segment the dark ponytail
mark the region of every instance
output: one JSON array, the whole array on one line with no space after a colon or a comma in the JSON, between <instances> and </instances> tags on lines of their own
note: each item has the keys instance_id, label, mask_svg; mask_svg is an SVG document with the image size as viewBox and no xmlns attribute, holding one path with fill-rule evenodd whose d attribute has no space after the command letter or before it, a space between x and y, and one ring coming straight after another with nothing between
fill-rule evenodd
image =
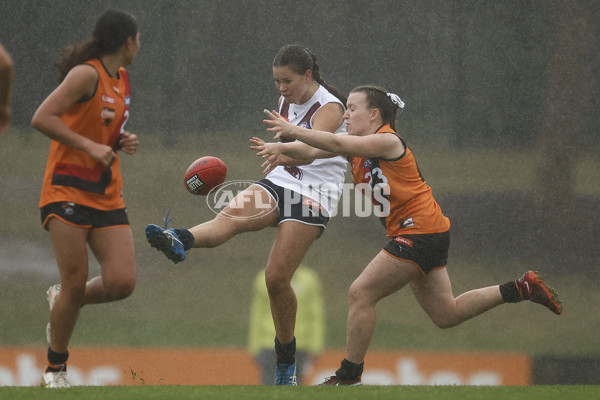
<instances>
[{"instance_id":1,"label":"dark ponytail","mask_svg":"<svg viewBox=\"0 0 600 400\"><path fill-rule=\"evenodd\" d=\"M365 93L367 100L367 105L369 109L379 109L383 122L390 125L392 129L396 130L395 126L395 122L397 118L398 111L403 111L405 104L397 95L388 92L384 89L380 87L371 85L364 85L352 89L351 93L360 92Z\"/></svg>"},{"instance_id":2,"label":"dark ponytail","mask_svg":"<svg viewBox=\"0 0 600 400\"><path fill-rule=\"evenodd\" d=\"M275 56L273 63L273 67L282 67L286 66L290 68L298 74L302 75L308 70L312 71L313 80L321 85L341 101L345 108L348 99L334 87L328 84L322 79L316 56L307 48L296 45L289 44L282 47Z\"/></svg>"},{"instance_id":3,"label":"dark ponytail","mask_svg":"<svg viewBox=\"0 0 600 400\"><path fill-rule=\"evenodd\" d=\"M138 25L134 16L130 13L109 9L102 14L97 20L91 37L81 42L72 45L66 48L62 51L60 60L54 63L58 70L59 74L59 82L62 82L68 73L73 67L91 59L97 58L107 54L112 54L118 51L121 46L131 37L135 38L138 32Z\"/></svg>"}]
</instances>

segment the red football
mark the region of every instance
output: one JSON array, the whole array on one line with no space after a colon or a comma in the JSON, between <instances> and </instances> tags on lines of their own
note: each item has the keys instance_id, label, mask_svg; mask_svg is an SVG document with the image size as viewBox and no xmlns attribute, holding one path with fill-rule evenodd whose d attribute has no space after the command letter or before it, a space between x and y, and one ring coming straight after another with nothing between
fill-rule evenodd
<instances>
[{"instance_id":1,"label":"red football","mask_svg":"<svg viewBox=\"0 0 600 400\"><path fill-rule=\"evenodd\" d=\"M224 182L227 172L227 168L224 162L217 157L209 156L205 156L194 161L188 168L184 177L184 182L187 189L190 193L197 195L207 195L211 190Z\"/></svg>"}]
</instances>

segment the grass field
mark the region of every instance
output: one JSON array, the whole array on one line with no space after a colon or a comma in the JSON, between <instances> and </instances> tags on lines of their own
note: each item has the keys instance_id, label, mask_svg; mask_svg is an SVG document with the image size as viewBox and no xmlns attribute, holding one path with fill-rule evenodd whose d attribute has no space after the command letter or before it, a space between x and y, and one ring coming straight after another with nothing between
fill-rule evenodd
<instances>
[{"instance_id":1,"label":"grass field","mask_svg":"<svg viewBox=\"0 0 600 400\"><path fill-rule=\"evenodd\" d=\"M146 223L159 223L166 210L172 208L176 226L187 226L202 222L212 217L202 197L189 195L183 185L182 173L195 158L210 154L219 156L228 164L228 179L256 179L261 176L259 162L243 143L221 143L217 135L199 138L190 134L173 147L163 147L157 137L141 137L141 146L136 157L122 156L125 185L125 197L135 240L139 273L136 290L128 300L105 305L85 307L72 340L72 345L189 346L245 346L248 320L247 310L251 295L250 284L256 273L264 267L276 230L270 229L237 237L219 248L193 251L184 263L174 265L147 245L143 233ZM532 354L599 355L600 347L597 334L600 323L600 314L588 312L600 305L597 279L573 279L552 275L548 278L558 288L565 306L565 315L558 317L534 304L502 307L453 329L442 331L434 326L407 289L378 304L378 323L372 348L524 351ZM6 253L0 284L0 345L43 344L47 312L45 291L58 277L48 234L40 227L37 203L49 141L39 133L12 131L3 138L0 150L0 252ZM375 217L366 219L334 217L322 238L313 245L304 262L319 271L325 288L327 348L343 348L346 322L346 291L352 281L384 243L383 231ZM434 190L434 195L446 196L467 191L476 193L501 192L527 193L534 177L533 161L526 151L455 154L434 150L435 154L421 157L419 163ZM454 244L451 248L449 271L455 293L516 278L526 269L543 267L537 260L520 257L518 248L492 255L485 248L467 254ZM600 174L600 162L595 154L581 154L576 172L577 194L600 197L600 184L591 184ZM34 269L20 262L38 251L41 255ZM92 258L90 275L98 275L98 265Z\"/></svg>"},{"instance_id":2,"label":"grass field","mask_svg":"<svg viewBox=\"0 0 600 400\"><path fill-rule=\"evenodd\" d=\"M224 399L265 400L269 399L286 400L299 400L309 398L313 400L359 399L364 400L429 400L433 399L454 400L472 400L476 399L489 400L530 400L534 399L553 400L592 400L600 398L600 386L546 386L524 387L481 387L443 386L430 387L398 386L335 387L331 388L307 387L288 388L249 386L149 386L147 387L79 387L63 390L47 390L39 388L0 388L0 398L15 400L55 399L59 400L82 399L109 399L113 400L144 399L176 400L199 399L207 400L216 399Z\"/></svg>"}]
</instances>

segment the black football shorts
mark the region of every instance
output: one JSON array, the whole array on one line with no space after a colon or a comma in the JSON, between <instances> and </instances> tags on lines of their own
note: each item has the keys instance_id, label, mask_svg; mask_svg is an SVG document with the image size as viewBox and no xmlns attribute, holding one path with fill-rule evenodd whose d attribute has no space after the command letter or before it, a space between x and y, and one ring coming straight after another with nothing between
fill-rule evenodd
<instances>
[{"instance_id":1,"label":"black football shorts","mask_svg":"<svg viewBox=\"0 0 600 400\"><path fill-rule=\"evenodd\" d=\"M396 236L382 249L389 255L395 258L413 263L418 267L423 274L428 275L432 270L445 267L447 262L450 239L449 231L431 234L416 234Z\"/></svg>"}]
</instances>

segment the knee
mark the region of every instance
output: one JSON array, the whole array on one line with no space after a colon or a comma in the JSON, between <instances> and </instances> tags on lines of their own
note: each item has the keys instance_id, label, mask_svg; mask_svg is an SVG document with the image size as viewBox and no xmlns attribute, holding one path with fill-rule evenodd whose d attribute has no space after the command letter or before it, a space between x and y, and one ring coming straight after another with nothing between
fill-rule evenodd
<instances>
[{"instance_id":1,"label":"knee","mask_svg":"<svg viewBox=\"0 0 600 400\"><path fill-rule=\"evenodd\" d=\"M85 279L81 282L61 282L61 286L60 293L61 300L66 301L71 304L81 304L84 298L86 285Z\"/></svg>"},{"instance_id":2,"label":"knee","mask_svg":"<svg viewBox=\"0 0 600 400\"><path fill-rule=\"evenodd\" d=\"M360 295L360 291L356 288L354 284L350 286L350 287L347 294L348 300L348 304L351 305L355 304L359 299Z\"/></svg>"},{"instance_id":3,"label":"knee","mask_svg":"<svg viewBox=\"0 0 600 400\"><path fill-rule=\"evenodd\" d=\"M436 326L441 329L447 329L452 327L455 325L445 321L433 321Z\"/></svg>"},{"instance_id":4,"label":"knee","mask_svg":"<svg viewBox=\"0 0 600 400\"><path fill-rule=\"evenodd\" d=\"M61 282L60 297L70 303L81 303L84 297L86 288L87 274L72 274L70 275L61 277Z\"/></svg>"},{"instance_id":5,"label":"knee","mask_svg":"<svg viewBox=\"0 0 600 400\"><path fill-rule=\"evenodd\" d=\"M445 329L451 328L461 323L460 322L450 317L439 316L435 317L432 316L431 318L433 322L438 328Z\"/></svg>"},{"instance_id":6,"label":"knee","mask_svg":"<svg viewBox=\"0 0 600 400\"><path fill-rule=\"evenodd\" d=\"M357 283L353 283L350 287L348 291L348 303L350 307L357 306L368 303L370 297L368 291L363 288Z\"/></svg>"},{"instance_id":7,"label":"knee","mask_svg":"<svg viewBox=\"0 0 600 400\"><path fill-rule=\"evenodd\" d=\"M288 289L291 285L291 280L287 278L282 274L271 270L268 267L265 276L265 280L267 289L270 296L276 295Z\"/></svg>"},{"instance_id":8,"label":"knee","mask_svg":"<svg viewBox=\"0 0 600 400\"><path fill-rule=\"evenodd\" d=\"M135 276L134 278L123 279L109 283L106 287L109 297L114 300L120 300L126 298L132 294L134 290L136 282Z\"/></svg>"}]
</instances>

